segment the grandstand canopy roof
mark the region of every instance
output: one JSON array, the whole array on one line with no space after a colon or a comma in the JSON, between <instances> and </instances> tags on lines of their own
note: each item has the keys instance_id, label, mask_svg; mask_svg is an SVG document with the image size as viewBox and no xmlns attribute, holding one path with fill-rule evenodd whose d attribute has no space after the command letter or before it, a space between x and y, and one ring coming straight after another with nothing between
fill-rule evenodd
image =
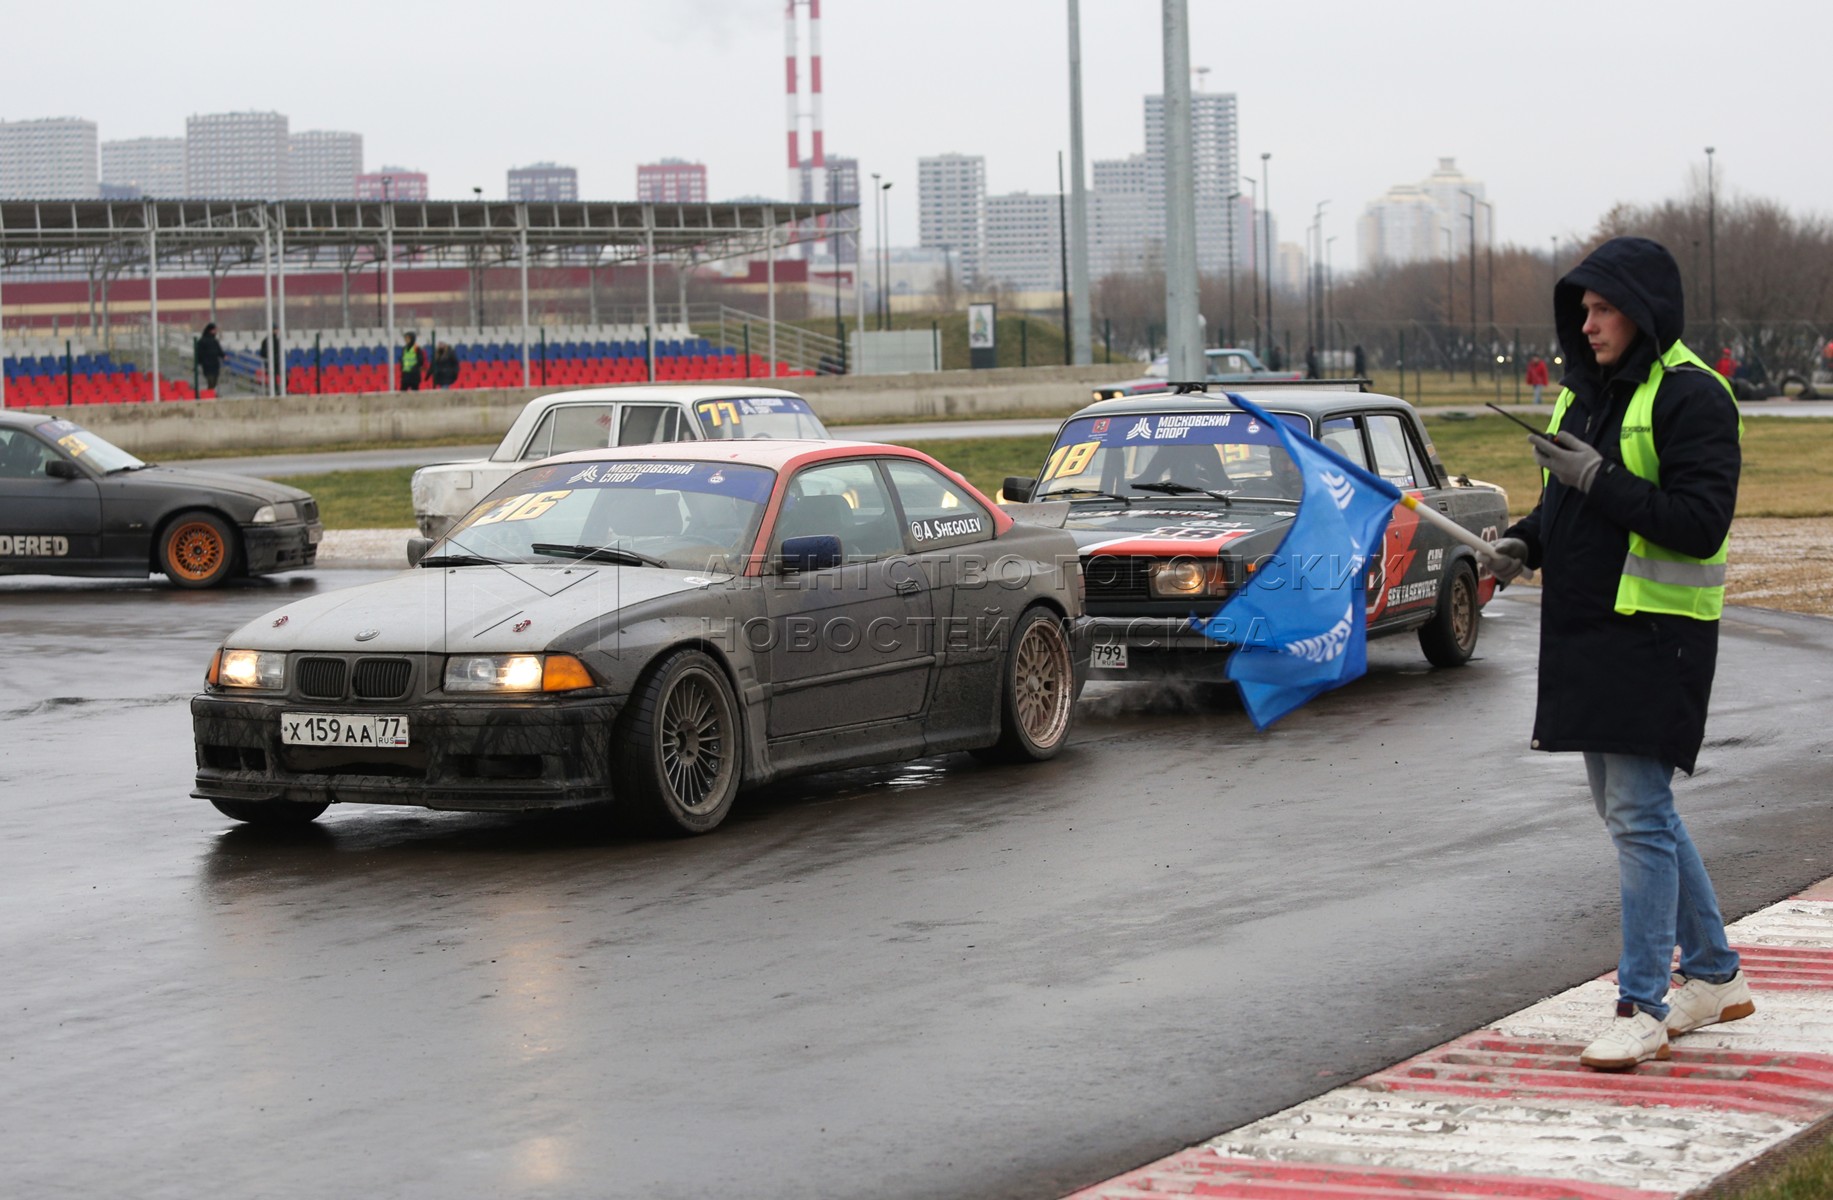
<instances>
[{"instance_id":1,"label":"grandstand canopy roof","mask_svg":"<svg viewBox=\"0 0 1833 1200\"><path fill-rule=\"evenodd\" d=\"M700 204L648 204L633 202L516 203L487 201L444 201L17 200L0 202L0 265L13 274L81 274L103 261L122 265L147 258L149 243L156 243L162 271L189 261L210 261L220 268L261 262L265 235L274 249L283 244L294 270L303 260L375 261L391 242L396 261L458 263L514 261L525 243L530 259L553 258L560 250L608 262L690 256L701 261L750 255L831 235L836 218L848 228L857 228L857 205L756 202Z\"/></svg>"}]
</instances>

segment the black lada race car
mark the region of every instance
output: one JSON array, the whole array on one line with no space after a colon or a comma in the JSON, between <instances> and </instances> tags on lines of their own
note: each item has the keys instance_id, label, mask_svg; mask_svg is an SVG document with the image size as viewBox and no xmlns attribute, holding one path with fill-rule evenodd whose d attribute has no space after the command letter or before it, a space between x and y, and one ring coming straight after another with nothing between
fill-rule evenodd
<instances>
[{"instance_id":1,"label":"black lada race car","mask_svg":"<svg viewBox=\"0 0 1833 1200\"><path fill-rule=\"evenodd\" d=\"M1299 472L1275 436L1221 393L1170 392L1096 402L1067 419L1036 477L1008 477L1001 492L1022 520L1063 525L1076 537L1083 562L1092 632L1091 679L1222 682L1230 647L1195 630L1191 618L1207 619L1274 554L1296 514L1303 487ZM1242 388L1261 407L1491 541L1506 526L1507 497L1501 488L1447 473L1414 409L1401 399L1362 392L1352 385ZM1496 582L1473 551L1397 504L1380 558L1367 572L1367 630L1371 637L1416 630L1426 657L1437 666L1458 666L1469 660L1477 645L1480 609L1492 598Z\"/></svg>"},{"instance_id":2,"label":"black lada race car","mask_svg":"<svg viewBox=\"0 0 1833 1200\"><path fill-rule=\"evenodd\" d=\"M237 576L275 573L313 566L323 529L315 499L303 490L256 478L149 464L68 420L23 412L0 413L0 575L63 575L140 578L158 570L180 588L208 588Z\"/></svg>"}]
</instances>

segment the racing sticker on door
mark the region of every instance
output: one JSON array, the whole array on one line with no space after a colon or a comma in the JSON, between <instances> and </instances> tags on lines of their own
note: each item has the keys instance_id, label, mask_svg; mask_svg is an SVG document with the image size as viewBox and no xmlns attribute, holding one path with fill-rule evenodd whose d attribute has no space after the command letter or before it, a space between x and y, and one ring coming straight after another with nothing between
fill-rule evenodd
<instances>
[{"instance_id":1,"label":"racing sticker on door","mask_svg":"<svg viewBox=\"0 0 1833 1200\"><path fill-rule=\"evenodd\" d=\"M0 557L66 557L70 551L67 537L51 535L0 535Z\"/></svg>"},{"instance_id":2,"label":"racing sticker on door","mask_svg":"<svg viewBox=\"0 0 1833 1200\"><path fill-rule=\"evenodd\" d=\"M1407 576L1420 551L1414 544L1420 527L1418 514L1404 505L1396 505L1384 542L1382 560L1371 569L1367 590L1367 620L1372 623L1387 613L1432 602L1437 598L1438 578L1408 581Z\"/></svg>"}]
</instances>

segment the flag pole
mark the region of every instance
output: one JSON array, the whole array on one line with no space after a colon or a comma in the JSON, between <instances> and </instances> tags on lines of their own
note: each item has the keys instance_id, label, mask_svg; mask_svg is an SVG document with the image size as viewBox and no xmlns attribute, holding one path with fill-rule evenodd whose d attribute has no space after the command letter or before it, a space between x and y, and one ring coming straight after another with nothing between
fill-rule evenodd
<instances>
[{"instance_id":1,"label":"flag pole","mask_svg":"<svg viewBox=\"0 0 1833 1200\"><path fill-rule=\"evenodd\" d=\"M1485 561L1493 566L1500 559L1490 543L1435 509L1421 503L1418 497L1402 492L1401 503L1425 520L1477 552ZM1523 571L1517 578L1524 583L1532 580L1533 572Z\"/></svg>"}]
</instances>

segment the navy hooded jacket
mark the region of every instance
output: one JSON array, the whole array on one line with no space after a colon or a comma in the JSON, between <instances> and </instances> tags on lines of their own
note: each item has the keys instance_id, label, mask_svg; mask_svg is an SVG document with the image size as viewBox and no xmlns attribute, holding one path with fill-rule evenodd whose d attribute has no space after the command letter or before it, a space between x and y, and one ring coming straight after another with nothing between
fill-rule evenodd
<instances>
[{"instance_id":1,"label":"navy hooded jacket","mask_svg":"<svg viewBox=\"0 0 1833 1200\"><path fill-rule=\"evenodd\" d=\"M1702 741L1717 652L1718 622L1664 614L1617 614L1614 602L1632 531L1679 553L1702 558L1714 554L1731 527L1741 460L1736 406L1720 382L1708 372L1692 367L1667 370L1654 401L1653 435L1661 469L1658 483L1642 480L1622 465L1620 434L1629 399L1656 361L1682 335L1684 312L1679 270L1668 250L1646 238L1623 237L1606 242L1555 286L1555 325L1567 365L1561 384L1575 394L1560 426L1599 450L1605 461L1587 494L1549 479L1535 510L1505 533L1528 543L1528 565L1544 571L1538 699L1533 738L1534 749L1632 754L1661 759L1692 773ZM1583 335L1585 291L1596 291L1635 323L1639 335L1615 365L1601 368Z\"/></svg>"}]
</instances>

